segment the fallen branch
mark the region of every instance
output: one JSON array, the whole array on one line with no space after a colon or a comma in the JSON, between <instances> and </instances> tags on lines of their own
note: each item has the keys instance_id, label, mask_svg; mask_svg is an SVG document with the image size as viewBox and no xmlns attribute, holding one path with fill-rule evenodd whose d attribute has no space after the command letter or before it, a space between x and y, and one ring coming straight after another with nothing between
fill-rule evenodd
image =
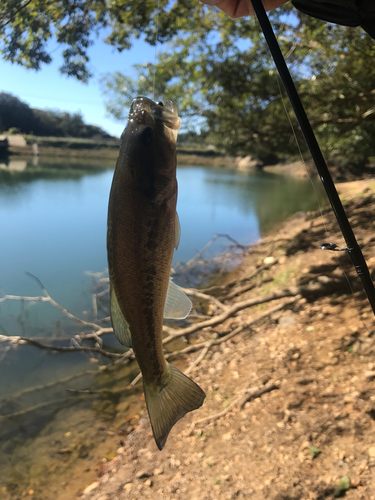
<instances>
[{"instance_id":1,"label":"fallen branch","mask_svg":"<svg viewBox=\"0 0 375 500\"><path fill-rule=\"evenodd\" d=\"M211 240L191 259L185 264L183 268L186 273L191 267L197 263L198 259L200 259L202 256L212 245L218 238L227 238L228 240L233 242L235 247L240 248L244 250L249 247L240 244L235 240L227 234L215 234Z\"/></svg>"},{"instance_id":2,"label":"fallen branch","mask_svg":"<svg viewBox=\"0 0 375 500\"><path fill-rule=\"evenodd\" d=\"M217 339L210 340L188 346L181 350L170 353L165 356L167 360L185 355L203 349L203 350L190 366L185 370L185 374L189 374L193 369L194 367L198 366L212 347L218 345L231 339L240 333L249 328L257 322L292 304L301 298L299 295L274 307L254 318L246 322L227 334ZM131 383L131 385L135 385L142 378L142 374L140 372Z\"/></svg>"},{"instance_id":3,"label":"fallen branch","mask_svg":"<svg viewBox=\"0 0 375 500\"><path fill-rule=\"evenodd\" d=\"M198 290L189 288L185 288L179 287L188 295L195 296L195 297L212 302L214 304L219 308L225 311L228 307L214 297L201 292Z\"/></svg>"},{"instance_id":4,"label":"fallen branch","mask_svg":"<svg viewBox=\"0 0 375 500\"><path fill-rule=\"evenodd\" d=\"M245 394L242 394L225 409L222 411L213 415L203 418L192 423L187 432L187 435L190 436L194 430L196 426L213 422L223 417L232 410L238 405L241 410L246 402L259 397L263 394L274 390L279 389L279 385L274 383L269 383L269 384L245 390Z\"/></svg>"},{"instance_id":5,"label":"fallen branch","mask_svg":"<svg viewBox=\"0 0 375 500\"><path fill-rule=\"evenodd\" d=\"M282 298L299 295L300 291L300 287L292 287L271 293L262 297L253 298L245 301L239 302L228 308L218 315L205 321L200 322L178 330L164 326L164 332L169 335L163 341L163 345L179 337L190 335L204 328L215 326L238 313L240 311L247 308Z\"/></svg>"},{"instance_id":6,"label":"fallen branch","mask_svg":"<svg viewBox=\"0 0 375 500\"><path fill-rule=\"evenodd\" d=\"M10 342L13 344L28 344L46 350L61 352L69 352L80 351L97 353L112 359L123 358L127 353L123 354L115 353L111 353L102 349L98 347L76 346L53 346L41 343L31 338L25 337L13 336L9 337L9 336L0 335L0 342Z\"/></svg>"},{"instance_id":7,"label":"fallen branch","mask_svg":"<svg viewBox=\"0 0 375 500\"><path fill-rule=\"evenodd\" d=\"M266 264L262 264L249 274L244 276L241 278L235 279L223 285L216 285L206 288L199 289L205 293L210 293L218 291L225 291L232 287L241 283L250 281L256 276L260 275L263 271L268 269L275 265L279 261L276 258L272 263ZM224 298L228 299L230 298L228 295Z\"/></svg>"}]
</instances>

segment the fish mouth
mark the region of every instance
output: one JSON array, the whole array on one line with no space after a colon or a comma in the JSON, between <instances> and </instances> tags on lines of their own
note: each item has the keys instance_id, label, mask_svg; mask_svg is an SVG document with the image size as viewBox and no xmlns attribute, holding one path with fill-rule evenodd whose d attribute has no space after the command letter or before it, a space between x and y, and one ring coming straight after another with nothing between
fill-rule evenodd
<instances>
[{"instance_id":1,"label":"fish mouth","mask_svg":"<svg viewBox=\"0 0 375 500\"><path fill-rule=\"evenodd\" d=\"M178 131L181 126L181 120L178 114L176 105L170 100L166 100L165 103L159 102L158 103L146 97L140 96L133 100L129 113L129 120L135 120L150 123L150 121L156 123L161 121L165 128L166 135L175 141L177 140L177 135Z\"/></svg>"}]
</instances>

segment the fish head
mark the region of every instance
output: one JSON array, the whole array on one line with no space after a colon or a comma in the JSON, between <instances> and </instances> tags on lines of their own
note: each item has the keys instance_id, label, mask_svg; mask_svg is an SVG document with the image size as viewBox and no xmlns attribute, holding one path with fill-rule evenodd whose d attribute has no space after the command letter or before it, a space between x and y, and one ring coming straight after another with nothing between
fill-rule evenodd
<instances>
[{"instance_id":1,"label":"fish head","mask_svg":"<svg viewBox=\"0 0 375 500\"><path fill-rule=\"evenodd\" d=\"M137 97L132 103L129 113L129 119L122 138L122 144L126 153L126 164L132 169L138 172L136 177L139 178L140 174L145 175L162 174L166 175L170 173L175 174L176 166L176 150L177 134L181 124L181 120L178 116L177 109L173 102L168 100L164 103L158 103L146 97Z\"/></svg>"}]
</instances>

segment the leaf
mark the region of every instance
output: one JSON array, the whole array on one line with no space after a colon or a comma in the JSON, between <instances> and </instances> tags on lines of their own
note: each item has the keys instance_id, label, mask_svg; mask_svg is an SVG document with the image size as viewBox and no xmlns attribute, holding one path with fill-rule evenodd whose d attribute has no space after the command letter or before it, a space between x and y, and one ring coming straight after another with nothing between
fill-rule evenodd
<instances>
[{"instance_id":1,"label":"leaf","mask_svg":"<svg viewBox=\"0 0 375 500\"><path fill-rule=\"evenodd\" d=\"M311 445L310 450L311 458L314 459L320 455L321 454L321 450L319 448L312 446Z\"/></svg>"},{"instance_id":2,"label":"leaf","mask_svg":"<svg viewBox=\"0 0 375 500\"><path fill-rule=\"evenodd\" d=\"M340 480L338 484L335 489L334 494L335 497L339 497L344 495L346 491L350 489L351 484L350 479L348 476L343 476Z\"/></svg>"}]
</instances>

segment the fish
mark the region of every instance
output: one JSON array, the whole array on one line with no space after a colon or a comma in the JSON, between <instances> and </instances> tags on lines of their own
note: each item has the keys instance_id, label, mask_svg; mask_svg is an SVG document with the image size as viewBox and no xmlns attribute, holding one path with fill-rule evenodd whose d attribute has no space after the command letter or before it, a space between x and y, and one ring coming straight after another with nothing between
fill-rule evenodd
<instances>
[{"instance_id":1,"label":"fish","mask_svg":"<svg viewBox=\"0 0 375 500\"><path fill-rule=\"evenodd\" d=\"M131 104L127 125L121 137L121 145L110 192L107 227L107 249L110 286L110 311L113 330L120 343L133 349L142 374L145 399L154 438L158 448L162 450L173 425L187 413L199 408L205 399L205 392L192 380L166 361L163 349L163 318L183 319L190 313L192 305L190 300L185 294L170 278L170 274L174 249L178 247L180 238L180 224L176 210L177 196L177 184L176 173L177 161L176 150L177 134L182 122L173 101L157 102L145 97L137 97Z\"/></svg>"}]
</instances>

